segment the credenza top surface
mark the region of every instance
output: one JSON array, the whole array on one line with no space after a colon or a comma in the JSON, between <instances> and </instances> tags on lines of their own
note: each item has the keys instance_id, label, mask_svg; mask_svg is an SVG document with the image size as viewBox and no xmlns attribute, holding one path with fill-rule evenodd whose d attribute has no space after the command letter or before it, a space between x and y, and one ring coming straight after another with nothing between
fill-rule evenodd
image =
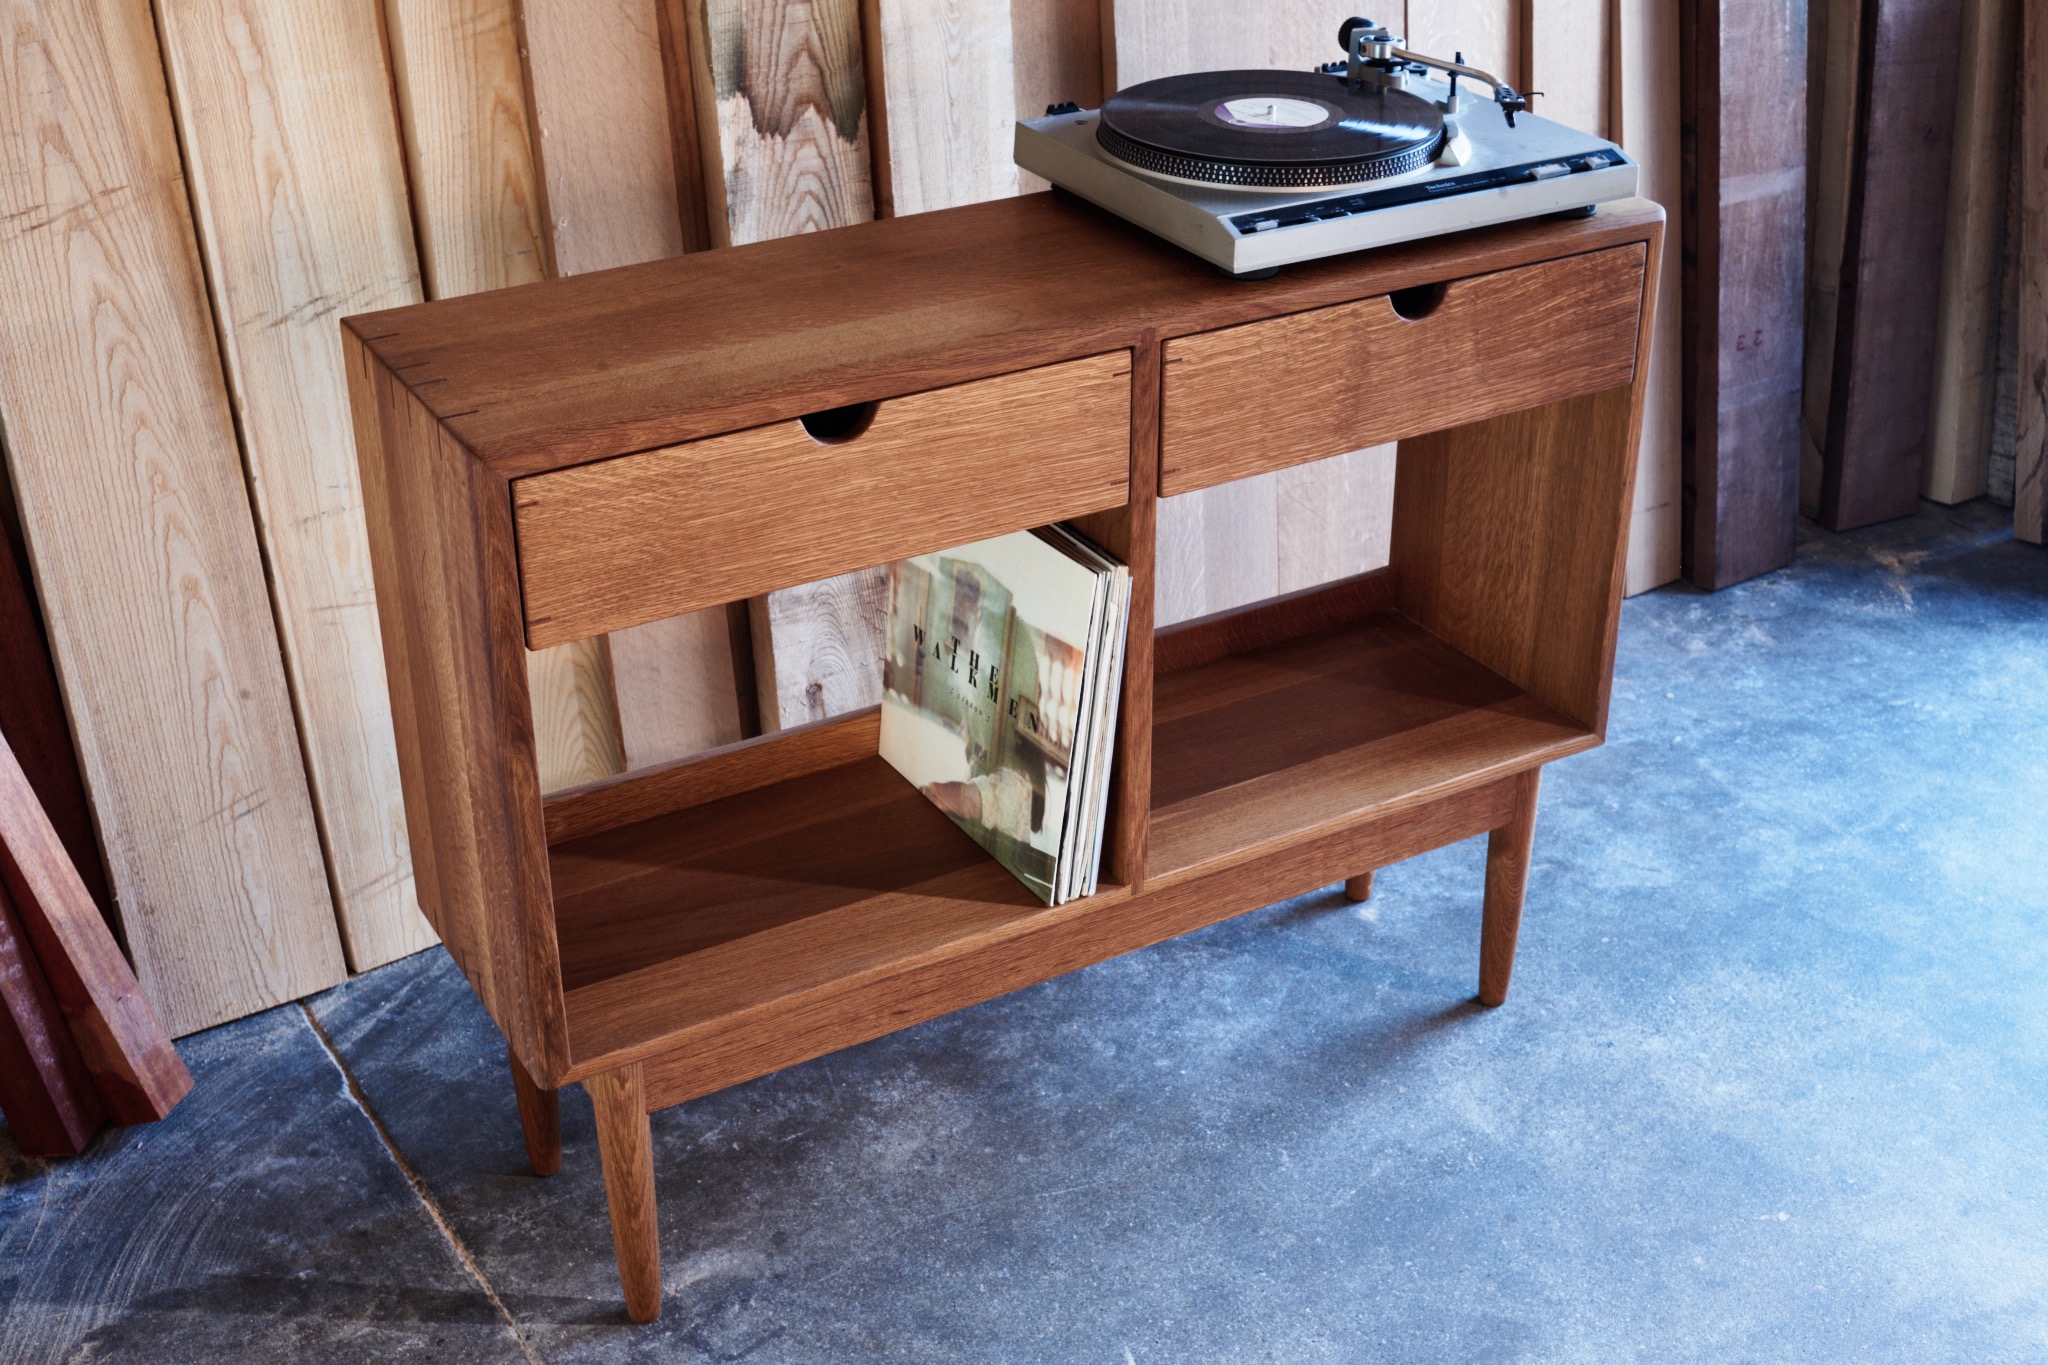
<instances>
[{"instance_id":1,"label":"credenza top surface","mask_svg":"<svg viewBox=\"0 0 2048 1365\"><path fill-rule=\"evenodd\" d=\"M1132 345L1146 335L1183 335L1648 238L1665 218L1660 205L1639 199L1608 203L1588 220L1526 222L1295 265L1262 282L1228 278L1206 263L1064 193L1039 193L352 317L344 323L478 459L505 476L521 476L771 422L839 405L904 394Z\"/></svg>"}]
</instances>

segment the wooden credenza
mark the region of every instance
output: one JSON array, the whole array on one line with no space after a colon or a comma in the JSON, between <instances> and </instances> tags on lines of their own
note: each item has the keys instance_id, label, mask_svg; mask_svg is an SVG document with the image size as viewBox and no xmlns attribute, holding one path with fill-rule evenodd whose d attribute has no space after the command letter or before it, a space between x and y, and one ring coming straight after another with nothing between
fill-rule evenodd
<instances>
[{"instance_id":1,"label":"wooden credenza","mask_svg":"<svg viewBox=\"0 0 2048 1365\"><path fill-rule=\"evenodd\" d=\"M555 1089L579 1081L592 1092L626 1305L643 1322L661 1306L648 1113L1334 881L1366 895L1372 868L1489 831L1479 998L1506 998L1543 763L1600 744L1606 721L1663 213L1643 200L1608 205L1588 220L1534 222L1291 267L1269 281L1235 280L1074 200L1039 194L357 317L342 324L409 823L422 905L506 1038L535 1170L559 1164ZM1043 906L879 759L872 710L543 798L537 778L525 652L976 539L1066 518L1130 563L1135 595L1101 893L1051 910ZM1391 563L1383 571L1154 633L1155 499L1387 441L1399 441Z\"/></svg>"}]
</instances>

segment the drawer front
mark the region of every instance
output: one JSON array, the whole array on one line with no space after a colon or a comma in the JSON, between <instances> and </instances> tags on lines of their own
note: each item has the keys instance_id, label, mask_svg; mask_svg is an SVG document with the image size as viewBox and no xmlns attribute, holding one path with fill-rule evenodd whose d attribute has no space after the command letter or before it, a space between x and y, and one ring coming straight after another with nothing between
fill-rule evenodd
<instances>
[{"instance_id":1,"label":"drawer front","mask_svg":"<svg viewBox=\"0 0 2048 1365\"><path fill-rule=\"evenodd\" d=\"M1635 244L1447 283L1438 296L1408 291L1168 341L1164 348L1161 495L1178 493L1614 387L1633 379L1646 249ZM1396 312L1397 297L1414 319Z\"/></svg>"},{"instance_id":2,"label":"drawer front","mask_svg":"<svg viewBox=\"0 0 2048 1365\"><path fill-rule=\"evenodd\" d=\"M1123 504L1129 494L1130 354L1119 352L882 401L860 434L826 444L795 420L516 480L512 487L528 646L538 649L904 557Z\"/></svg>"}]
</instances>

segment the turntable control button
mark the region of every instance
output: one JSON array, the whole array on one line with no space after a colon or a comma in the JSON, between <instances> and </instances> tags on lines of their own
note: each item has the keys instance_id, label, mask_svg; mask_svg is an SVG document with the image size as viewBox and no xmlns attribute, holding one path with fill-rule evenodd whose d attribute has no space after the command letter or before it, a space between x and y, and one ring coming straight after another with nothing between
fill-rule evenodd
<instances>
[{"instance_id":1,"label":"turntable control button","mask_svg":"<svg viewBox=\"0 0 2048 1365\"><path fill-rule=\"evenodd\" d=\"M1570 173L1570 168L1560 161L1536 166L1527 171L1527 179L1534 181L1539 181L1563 176Z\"/></svg>"}]
</instances>

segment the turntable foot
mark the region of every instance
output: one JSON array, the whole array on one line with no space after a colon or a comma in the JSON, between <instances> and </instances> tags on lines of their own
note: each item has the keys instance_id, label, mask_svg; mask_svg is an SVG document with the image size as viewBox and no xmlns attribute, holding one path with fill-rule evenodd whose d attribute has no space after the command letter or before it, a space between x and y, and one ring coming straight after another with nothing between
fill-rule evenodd
<instances>
[{"instance_id":1,"label":"turntable foot","mask_svg":"<svg viewBox=\"0 0 2048 1365\"><path fill-rule=\"evenodd\" d=\"M1278 275L1280 266L1271 266L1263 269L1239 272L1222 271L1232 279L1251 281L1269 279Z\"/></svg>"},{"instance_id":2,"label":"turntable foot","mask_svg":"<svg viewBox=\"0 0 2048 1365\"><path fill-rule=\"evenodd\" d=\"M1586 205L1558 211L1546 216L1558 220L1576 220L1594 217L1597 210L1598 205Z\"/></svg>"}]
</instances>

